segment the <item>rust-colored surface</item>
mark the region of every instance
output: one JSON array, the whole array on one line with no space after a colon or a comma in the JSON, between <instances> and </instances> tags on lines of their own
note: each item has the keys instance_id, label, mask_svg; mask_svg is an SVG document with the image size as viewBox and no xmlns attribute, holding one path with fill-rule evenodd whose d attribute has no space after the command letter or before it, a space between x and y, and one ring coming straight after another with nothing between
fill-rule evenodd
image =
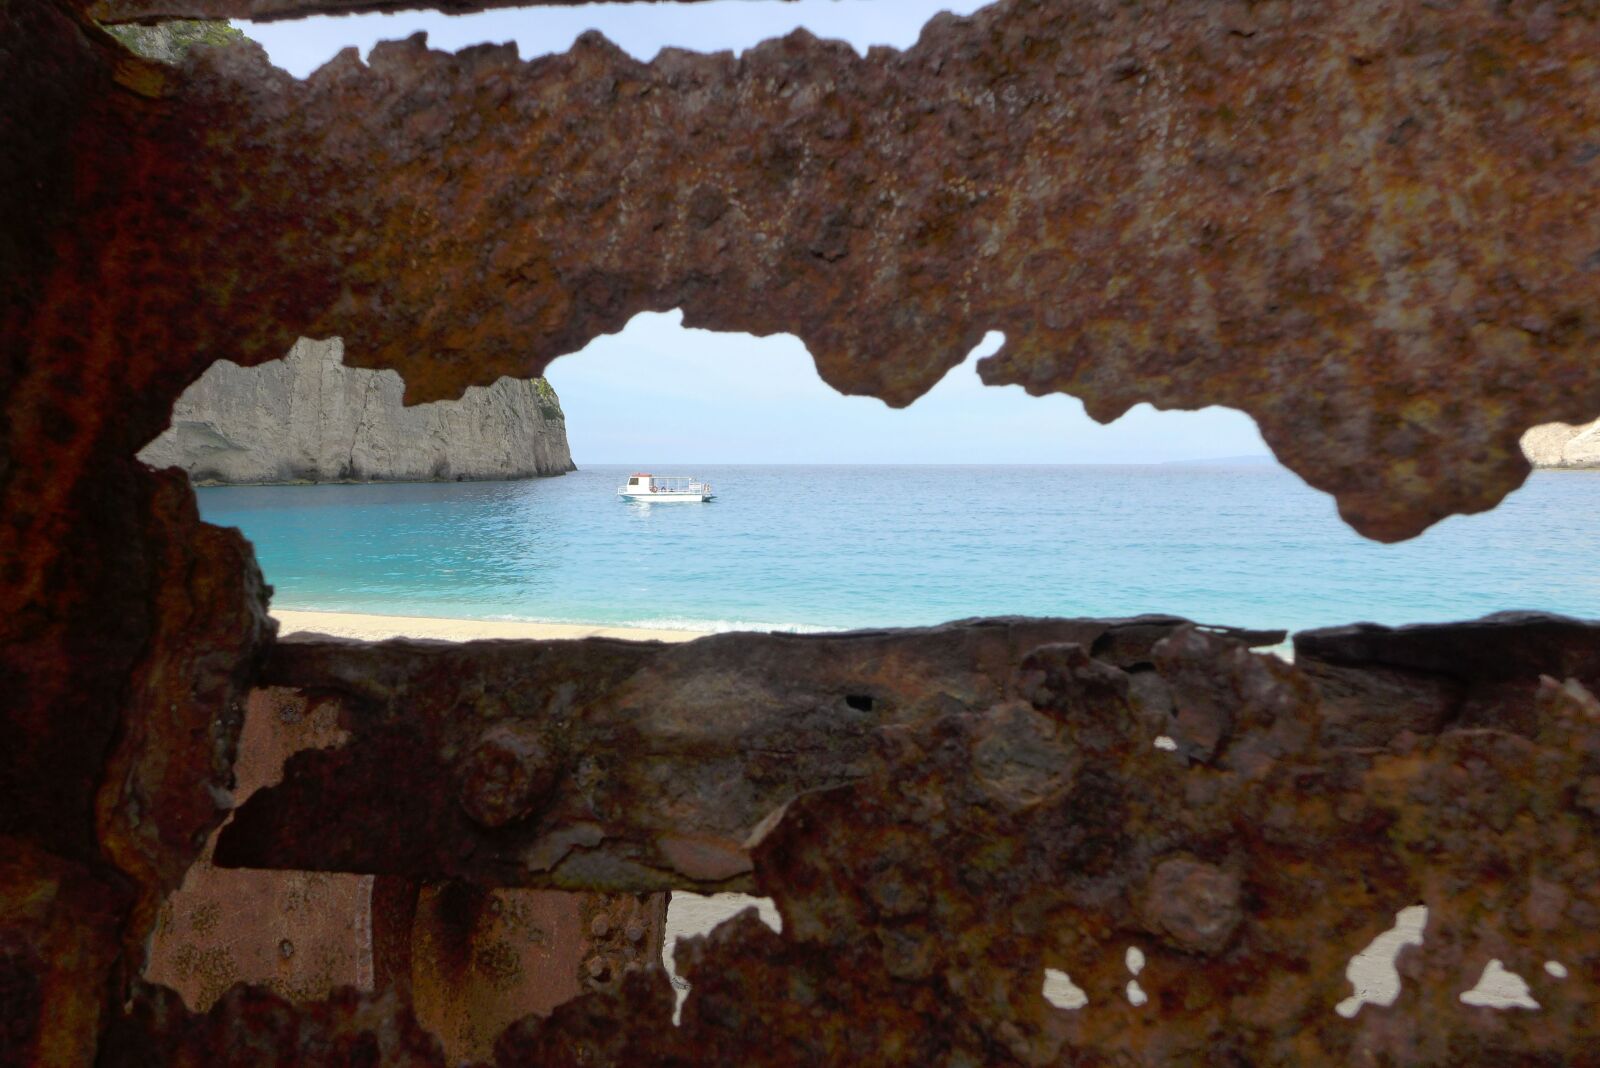
<instances>
[{"instance_id":1,"label":"rust-colored surface","mask_svg":"<svg viewBox=\"0 0 1600 1068\"><path fill-rule=\"evenodd\" d=\"M99 1064L103 1068L148 1068L154 1064L174 1068L254 1068L258 1066L305 1068L443 1068L450 1065L436 1037L422 1028L402 996L393 991L367 995L345 987L326 1000L296 1005L261 987L236 986L203 1015L190 1014L171 989L137 984L126 1007L102 1042Z\"/></svg>"},{"instance_id":2,"label":"rust-colored surface","mask_svg":"<svg viewBox=\"0 0 1600 1068\"><path fill-rule=\"evenodd\" d=\"M342 986L368 991L396 988L413 1004L420 1024L436 1037L453 1063L490 1058L495 1039L507 1025L530 1014L546 1015L557 1005L587 990L614 989L624 974L659 960L665 896L525 890L485 890L463 883L419 884L378 886L374 876L332 872L239 870L213 867L208 848L162 905L142 971L145 980L175 989L188 1009L205 1014L237 983L256 985L296 1004L326 999ZM286 760L297 752L347 745L350 736L338 726L337 701L306 698L280 687L251 691L236 766L238 800L279 781Z\"/></svg>"},{"instance_id":3,"label":"rust-colored surface","mask_svg":"<svg viewBox=\"0 0 1600 1068\"><path fill-rule=\"evenodd\" d=\"M342 985L371 990L371 877L319 872L262 872L215 869L201 861L161 911L153 936L144 978L176 989L189 1007L205 1012L235 983L256 984L292 1001L320 1000Z\"/></svg>"},{"instance_id":4,"label":"rust-colored surface","mask_svg":"<svg viewBox=\"0 0 1600 1068\"><path fill-rule=\"evenodd\" d=\"M291 1001L323 1000L341 985L373 990L372 876L323 872L268 872L219 869L209 864L210 848L188 871L181 886L163 902L150 942L143 977L178 990L188 1008L205 1012L236 982L258 984ZM304 701L278 691L256 690L250 695L235 768L238 801L279 778L285 758L298 750L339 744L344 738L332 706Z\"/></svg>"},{"instance_id":5,"label":"rust-colored surface","mask_svg":"<svg viewBox=\"0 0 1600 1068\"><path fill-rule=\"evenodd\" d=\"M150 23L175 19L243 19L255 21L269 21L327 14L335 15L374 12L389 12L430 8L449 14L464 14L505 7L563 6L587 3L591 0L86 0L89 16L104 24L141 22Z\"/></svg>"},{"instance_id":6,"label":"rust-colored surface","mask_svg":"<svg viewBox=\"0 0 1600 1068\"><path fill-rule=\"evenodd\" d=\"M579 979L581 960L574 951L581 937L580 895L553 891L523 890L487 890L464 883L453 882L425 888L420 896L413 939L413 995L420 1020L458 1060L487 1060L502 1029L531 1012L543 1015L583 991Z\"/></svg>"},{"instance_id":7,"label":"rust-colored surface","mask_svg":"<svg viewBox=\"0 0 1600 1068\"><path fill-rule=\"evenodd\" d=\"M96 1038L111 1014L105 998L105 978L117 962L129 900L128 890L88 867L49 853L25 839L0 835L0 1066L11 1068L80 1063L93 1053Z\"/></svg>"},{"instance_id":8,"label":"rust-colored surface","mask_svg":"<svg viewBox=\"0 0 1600 1068\"><path fill-rule=\"evenodd\" d=\"M659 963L665 908L664 894L584 894L541 890L483 889L455 881L423 890L413 940L413 995L420 1022L438 1037L453 1061L492 1060L496 1040L509 1025L528 1016L546 1017L559 1005L587 991L618 990L624 977Z\"/></svg>"},{"instance_id":9,"label":"rust-colored surface","mask_svg":"<svg viewBox=\"0 0 1600 1068\"><path fill-rule=\"evenodd\" d=\"M799 335L832 386L904 406L929 389L992 328L1008 343L981 366L986 381L1079 395L1095 418L1112 419L1143 400L1165 408L1227 404L1251 413L1280 460L1338 499L1345 518L1370 537L1407 538L1446 514L1489 508L1527 474L1517 438L1528 426L1600 413L1600 318L1600 33L1592 12L1578 6L1044 2L1003 0L969 18L936 17L913 49L866 56L800 32L733 57L669 51L645 65L591 34L566 54L520 63L510 46L430 53L420 38L378 46L365 66L347 51L304 82L287 77L250 46L195 54L160 99L131 102L119 138L132 157L100 187L107 206L128 205L114 244L186 297L194 338L168 365L177 388L219 356L253 362L277 356L294 337L341 333L364 364L399 369L412 400L438 399L507 374L529 376L642 311L682 307L688 326ZM149 427L167 410L152 396Z\"/></svg>"},{"instance_id":10,"label":"rust-colored surface","mask_svg":"<svg viewBox=\"0 0 1600 1068\"><path fill-rule=\"evenodd\" d=\"M1102 649L1113 664L1137 662L1184 621L1162 616L1132 620L989 620L930 629L833 635L729 635L677 645L618 641L466 643L392 641L376 644L293 638L279 644L264 681L309 692L336 708L349 743L292 756L281 785L261 790L242 806L223 833L215 856L222 865L467 878L481 885L628 890L750 890L750 848L793 797L861 778L877 763L876 733L885 726L953 712L978 712L1006 699L1015 662L1026 650L1055 641ZM483 738L502 746L513 735L548 763L538 771L553 784L540 805L511 820L482 820L482 793L504 796L504 779L481 779ZM1250 635L1271 642L1283 632Z\"/></svg>"},{"instance_id":11,"label":"rust-colored surface","mask_svg":"<svg viewBox=\"0 0 1600 1068\"><path fill-rule=\"evenodd\" d=\"M735 56L667 52L643 65L591 35L566 54L523 63L504 47L435 54L413 39L293 81L252 47L193 52L180 68L130 57L71 0L0 0L0 862L0 1064L442 1064L446 1055L410 1009L420 886L454 878L509 890L750 886L779 899L785 934L741 922L684 952L693 991L675 1030L665 981L590 928L598 988L505 1032L498 1057L561 1063L1005 1063L1593 1063L1600 798L1592 626L1505 620L1426 631L1303 635L1296 669L1170 624L1076 638L1057 623L1002 623L1004 653L982 654L984 625L886 638L718 638L677 655L618 646L283 647L277 682L330 692L363 745L293 760L289 784L258 795L236 858L390 874L374 879L374 971L385 991L293 1004L258 988L233 988L201 1016L137 976L147 934L229 806L243 703L273 643L265 585L241 536L201 525L183 478L134 463L183 389L217 358L262 362L299 335L343 334L369 365L395 367L417 401L541 369L641 311L682 307L689 326L799 335L836 388L909 404L994 328L1008 344L981 367L987 381L1076 394L1099 419L1138 403L1240 406L1273 448L1369 537L1403 539L1444 515L1490 507L1525 477L1520 431L1599 412L1600 33L1592 4L1446 5L1002 0L970 19L936 18L913 50L866 55L798 33ZM1343 959L1418 900L1435 911L1397 1005L1339 1020ZM1542 1010L1497 1015L1453 1000L1491 955L1529 980ZM1064 967L1092 998L1076 1016L1048 1008L1037 993L1043 967ZM395 824L407 801L371 789L379 772L415 771L417 795L451 802ZM1119 949L1144 946L1146 1006L1120 1001ZM341 760L343 809L295 792ZM830 654L800 675L792 649ZM474 1000L476 1049L494 1026ZM418 709L408 733L392 687Z\"/></svg>"},{"instance_id":12,"label":"rust-colored surface","mask_svg":"<svg viewBox=\"0 0 1600 1068\"><path fill-rule=\"evenodd\" d=\"M185 345L180 290L145 284L150 263L111 252L129 208L116 191L135 164L140 96L118 81L154 91L161 82L80 23L66 4L2 0L0 18L8 43L1 51L0 161L0 545L0 837L5 840L5 888L0 894L0 944L7 978L0 982L0 1063L74 1065L91 1063L104 1027L137 969L163 894L175 887L225 812L244 689L271 634L261 576L242 536L202 525L182 475L151 473L132 460L144 410L158 424L173 371L162 354Z\"/></svg>"},{"instance_id":13,"label":"rust-colored surface","mask_svg":"<svg viewBox=\"0 0 1600 1068\"><path fill-rule=\"evenodd\" d=\"M1558 637L1568 655L1588 660L1600 646L1600 626L1546 621L1437 628L1421 643L1491 656L1504 704L1482 703L1479 722L1359 748L1323 744L1321 694L1307 673L1212 636L1181 630L1157 645L1149 662L1118 668L1062 643L1034 650L1011 676L1011 692L990 708L886 726L875 735L882 760L860 782L799 796L753 851L756 886L776 899L784 922L779 936L748 915L679 952L679 966L692 985L679 1030L667 1025L672 999L660 977L561 1007L548 1021L524 1021L502 1038L500 1063L1027 1064L1600 1064L1597 817L1600 709L1587 682L1512 670L1505 654L1536 634ZM1367 1006L1350 1022L1332 1011L1350 991L1343 967L1404 907L1421 901L1432 909L1425 945L1402 960L1405 984L1394 1007ZM1542 1009L1501 1013L1458 1002L1493 956L1527 979ZM1081 1010L1053 1009L1040 994L1045 967L1064 969L1090 998ZM1366 632L1375 660L1416 647L1416 633ZM1144 1006L1128 1001L1124 948L1142 948ZM1554 958L1569 970L1560 980L1542 970ZM1179 751L1152 745L1167 730Z\"/></svg>"}]
</instances>

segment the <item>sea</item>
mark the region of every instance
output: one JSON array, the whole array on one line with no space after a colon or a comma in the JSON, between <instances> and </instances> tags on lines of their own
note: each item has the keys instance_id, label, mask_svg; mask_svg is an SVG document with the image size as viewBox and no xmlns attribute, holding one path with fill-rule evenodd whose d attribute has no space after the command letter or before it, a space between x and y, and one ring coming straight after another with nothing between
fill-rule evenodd
<instances>
[{"instance_id":1,"label":"sea","mask_svg":"<svg viewBox=\"0 0 1600 1068\"><path fill-rule=\"evenodd\" d=\"M245 532L274 591L275 608L714 631L759 630L813 631L927 624L985 615L1122 616L1159 611L1210 623L1298 630L1361 621L1391 624L1459 620L1507 609L1533 609L1600 618L1599 471L1541 471L1491 512L1447 519L1412 541L1389 546L1362 539L1341 522L1331 499L1274 464L1108 466L674 466L649 469L709 479L717 498L705 504L632 504L615 497L630 469L595 465L561 477L522 481L203 488L197 492L204 519Z\"/></svg>"}]
</instances>

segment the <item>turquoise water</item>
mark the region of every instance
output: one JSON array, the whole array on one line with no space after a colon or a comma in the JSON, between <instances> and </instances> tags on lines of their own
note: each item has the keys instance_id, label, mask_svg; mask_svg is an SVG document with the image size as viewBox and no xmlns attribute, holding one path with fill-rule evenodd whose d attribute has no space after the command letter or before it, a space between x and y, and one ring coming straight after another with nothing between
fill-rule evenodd
<instances>
[{"instance_id":1,"label":"turquoise water","mask_svg":"<svg viewBox=\"0 0 1600 1068\"><path fill-rule=\"evenodd\" d=\"M712 504L634 505L614 499L626 468L594 467L559 478L516 482L201 489L198 496L206 520L244 529L283 608L698 629L824 629L933 623L977 614L1116 615L1166 611L1213 623L1301 628L1365 620L1389 623L1459 619L1515 607L1600 617L1600 548L1593 536L1600 472L1540 472L1492 513L1448 519L1412 542L1387 547L1360 539L1338 520L1331 500L1278 467L1227 467L698 467L657 471L707 477L719 495Z\"/></svg>"}]
</instances>

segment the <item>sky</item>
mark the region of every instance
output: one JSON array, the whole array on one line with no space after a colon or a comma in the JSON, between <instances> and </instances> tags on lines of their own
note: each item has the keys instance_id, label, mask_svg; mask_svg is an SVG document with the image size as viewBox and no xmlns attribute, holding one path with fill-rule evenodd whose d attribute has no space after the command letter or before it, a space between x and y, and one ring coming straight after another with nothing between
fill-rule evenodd
<instances>
[{"instance_id":1,"label":"sky","mask_svg":"<svg viewBox=\"0 0 1600 1068\"><path fill-rule=\"evenodd\" d=\"M558 359L547 372L567 415L568 438L575 462L583 464L761 463L1152 463L1267 454L1252 419L1238 411L1159 412L1142 404L1108 427L1091 421L1077 400L1059 395L1030 399L1019 386L983 387L975 372L975 359L998 348L1002 336L992 332L968 360L907 409L893 410L875 399L842 396L820 382L799 339L686 330L676 313L638 315L621 333L596 339L582 352ZM966 15L984 5L982 0L713 0L701 3L608 4L503 10L459 17L425 11L235 24L265 47L273 63L303 78L345 47L358 47L364 59L373 44L426 31L432 48L453 51L478 43L516 42L523 59L568 49L577 35L595 28L638 59L649 61L662 47L739 51L802 26L818 36L846 40L862 53L871 45L910 46L928 19L943 9Z\"/></svg>"}]
</instances>

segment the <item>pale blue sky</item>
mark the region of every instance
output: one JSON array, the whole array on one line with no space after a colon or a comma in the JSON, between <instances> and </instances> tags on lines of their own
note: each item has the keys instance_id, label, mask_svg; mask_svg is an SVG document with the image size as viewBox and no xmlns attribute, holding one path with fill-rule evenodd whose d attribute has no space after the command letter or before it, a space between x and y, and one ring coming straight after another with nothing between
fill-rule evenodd
<instances>
[{"instance_id":1,"label":"pale blue sky","mask_svg":"<svg viewBox=\"0 0 1600 1068\"><path fill-rule=\"evenodd\" d=\"M896 411L873 399L841 396L818 379L800 342L791 336L764 338L683 329L675 313L638 315L624 331L554 363L548 372L567 413L572 454L579 465L611 463L1141 463L1266 453L1252 420L1237 411L1157 412L1143 404L1109 427L1093 423L1071 397L1028 398L1019 387L983 387L970 359L908 409ZM346 46L356 46L364 57L375 42L427 31L431 47L453 51L477 43L515 41L523 58L566 50L578 34L596 28L640 60L650 60L661 47L739 51L802 26L819 36L847 40L861 52L873 45L909 46L930 16L944 9L970 14L983 0L715 0L696 4L612 4L510 10L452 17L429 12L331 17L238 26L264 46L275 64L302 78ZM992 333L979 353L992 352L1000 337Z\"/></svg>"}]
</instances>

